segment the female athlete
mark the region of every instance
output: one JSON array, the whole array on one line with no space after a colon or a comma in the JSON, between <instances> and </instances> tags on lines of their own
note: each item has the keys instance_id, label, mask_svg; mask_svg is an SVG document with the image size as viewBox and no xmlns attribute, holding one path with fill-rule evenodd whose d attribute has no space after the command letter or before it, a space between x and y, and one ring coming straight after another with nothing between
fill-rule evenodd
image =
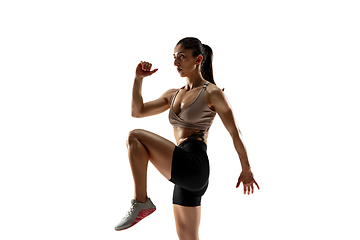
<instances>
[{"instance_id":1,"label":"female athlete","mask_svg":"<svg viewBox=\"0 0 360 240\"><path fill-rule=\"evenodd\" d=\"M207 153L207 140L210 127L217 112L232 138L235 149L238 154L242 169L236 187L243 183L244 194L254 193L254 184L260 189L253 176L248 159L247 153L241 137L241 133L236 125L232 110L222 90L215 85L212 68L212 51L210 47L202 43L196 38L184 38L178 42L174 50L174 63L180 76L186 78L186 85L179 89L169 89L156 100L143 103L142 93L142 83L144 78L155 73L158 69L151 70L153 64L146 62L141 62L137 65L132 96L132 116L138 118L159 114L169 109L169 120L174 129L176 145L167 139L145 130L136 129L129 133L127 144L129 160L133 176L135 189L134 198L131 202L130 210L114 229L118 231L131 227L150 214L155 211L156 207L147 195L147 168L149 160L165 178L175 184L173 195L173 206L177 232L180 240L198 240L201 208L201 198L204 194L208 186L209 164Z\"/></svg>"}]
</instances>

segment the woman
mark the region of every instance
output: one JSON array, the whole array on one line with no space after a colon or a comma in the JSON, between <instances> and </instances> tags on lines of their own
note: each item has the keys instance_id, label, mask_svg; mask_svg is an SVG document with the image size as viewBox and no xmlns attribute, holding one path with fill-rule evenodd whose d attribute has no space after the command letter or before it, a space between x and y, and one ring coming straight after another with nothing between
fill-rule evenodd
<instances>
[{"instance_id":1,"label":"woman","mask_svg":"<svg viewBox=\"0 0 360 240\"><path fill-rule=\"evenodd\" d=\"M169 120L174 128L174 133L177 145L153 133L143 130L134 130L130 132L127 144L130 164L134 180L135 195L130 209L124 218L114 229L122 230L132 226L153 212L156 208L147 195L147 166L149 160L164 177L175 184L173 196L173 206L177 232L180 239L198 239L198 233L200 221L201 206L201 198L207 189L209 173L209 164L206 152L208 132L217 112L231 136L242 166L242 170L236 186L237 188L243 182L245 195L254 192L254 184L259 188L251 171L245 147L241 139L241 133L237 128L231 108L222 91L214 83L212 69L212 51L210 47L203 44L196 38L184 38L178 42L174 50L174 63L181 77L186 77L186 85L180 89L170 89L156 100L143 103L141 92L143 78L154 74L158 69L151 70L152 65L147 62L140 62L137 66L133 89L132 104L132 116L137 118L149 116L161 113L170 108L169 113Z\"/></svg>"}]
</instances>

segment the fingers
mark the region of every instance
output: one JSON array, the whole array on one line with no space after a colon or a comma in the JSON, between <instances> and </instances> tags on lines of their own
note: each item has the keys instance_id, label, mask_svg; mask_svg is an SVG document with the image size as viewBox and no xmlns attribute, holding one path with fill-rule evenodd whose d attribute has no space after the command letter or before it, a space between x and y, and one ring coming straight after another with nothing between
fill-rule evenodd
<instances>
[{"instance_id":1,"label":"fingers","mask_svg":"<svg viewBox=\"0 0 360 240\"><path fill-rule=\"evenodd\" d=\"M255 180L254 182L259 190L260 190L259 186Z\"/></svg>"},{"instance_id":2,"label":"fingers","mask_svg":"<svg viewBox=\"0 0 360 240\"><path fill-rule=\"evenodd\" d=\"M246 194L250 195L250 192L253 193L253 188L252 184L244 184L244 194Z\"/></svg>"},{"instance_id":3,"label":"fingers","mask_svg":"<svg viewBox=\"0 0 360 240\"><path fill-rule=\"evenodd\" d=\"M142 61L140 63L142 67L142 70L145 71L150 71L150 70L152 66L152 64L148 62Z\"/></svg>"},{"instance_id":4,"label":"fingers","mask_svg":"<svg viewBox=\"0 0 360 240\"><path fill-rule=\"evenodd\" d=\"M240 186L241 180L238 180L236 187L237 188Z\"/></svg>"},{"instance_id":5,"label":"fingers","mask_svg":"<svg viewBox=\"0 0 360 240\"><path fill-rule=\"evenodd\" d=\"M249 195L250 193L250 185L252 188L252 194L253 192L253 188L251 183L251 186L248 182L246 185L243 181L243 184L244 194L248 193ZM242 180L239 179L237 184L236 187L237 188L239 187L242 181Z\"/></svg>"},{"instance_id":6,"label":"fingers","mask_svg":"<svg viewBox=\"0 0 360 240\"><path fill-rule=\"evenodd\" d=\"M153 69L155 70L150 71L150 75L156 72L157 71L159 70L157 69Z\"/></svg>"},{"instance_id":7,"label":"fingers","mask_svg":"<svg viewBox=\"0 0 360 240\"><path fill-rule=\"evenodd\" d=\"M239 179L236 186L237 189L240 185L242 181L243 183L244 194L248 194L249 195L254 193L254 185L252 184L256 183L255 184L259 190L260 190L259 186L255 180L253 179L251 182L247 183L243 182L239 177Z\"/></svg>"},{"instance_id":8,"label":"fingers","mask_svg":"<svg viewBox=\"0 0 360 240\"><path fill-rule=\"evenodd\" d=\"M141 61L138 66L137 70L137 74L138 74L144 77L149 76L156 72L157 71L159 70L157 69L155 69L151 71L152 64L148 62L142 61Z\"/></svg>"},{"instance_id":9,"label":"fingers","mask_svg":"<svg viewBox=\"0 0 360 240\"><path fill-rule=\"evenodd\" d=\"M255 182L245 184L243 182L244 188L244 194L246 194L250 195L250 193L253 194L254 192L254 188L253 183L256 183L254 184L258 187L259 191L260 189L257 183L254 181ZM238 183L237 188L239 184L240 183Z\"/></svg>"}]
</instances>

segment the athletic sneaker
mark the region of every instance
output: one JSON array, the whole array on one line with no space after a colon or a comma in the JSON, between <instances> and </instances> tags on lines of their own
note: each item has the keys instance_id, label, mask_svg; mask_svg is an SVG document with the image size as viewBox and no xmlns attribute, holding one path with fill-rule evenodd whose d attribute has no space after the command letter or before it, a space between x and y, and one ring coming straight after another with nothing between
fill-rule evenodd
<instances>
[{"instance_id":1,"label":"athletic sneaker","mask_svg":"<svg viewBox=\"0 0 360 240\"><path fill-rule=\"evenodd\" d=\"M115 226L115 230L118 231L123 230L129 228L133 226L143 219L148 216L156 210L156 207L148 197L147 202L143 203L138 202L134 199L131 200L131 206L129 210L125 216L120 222L119 224Z\"/></svg>"}]
</instances>

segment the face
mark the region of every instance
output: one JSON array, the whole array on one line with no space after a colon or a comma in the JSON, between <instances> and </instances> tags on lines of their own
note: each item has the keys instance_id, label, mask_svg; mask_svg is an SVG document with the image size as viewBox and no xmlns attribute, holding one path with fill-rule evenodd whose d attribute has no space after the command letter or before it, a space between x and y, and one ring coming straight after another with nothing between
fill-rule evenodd
<instances>
[{"instance_id":1,"label":"face","mask_svg":"<svg viewBox=\"0 0 360 240\"><path fill-rule=\"evenodd\" d=\"M177 70L182 78L188 76L196 70L200 65L202 59L202 55L195 57L192 56L192 50L190 49L184 49L180 44L175 47L174 52L174 64L177 68Z\"/></svg>"}]
</instances>

